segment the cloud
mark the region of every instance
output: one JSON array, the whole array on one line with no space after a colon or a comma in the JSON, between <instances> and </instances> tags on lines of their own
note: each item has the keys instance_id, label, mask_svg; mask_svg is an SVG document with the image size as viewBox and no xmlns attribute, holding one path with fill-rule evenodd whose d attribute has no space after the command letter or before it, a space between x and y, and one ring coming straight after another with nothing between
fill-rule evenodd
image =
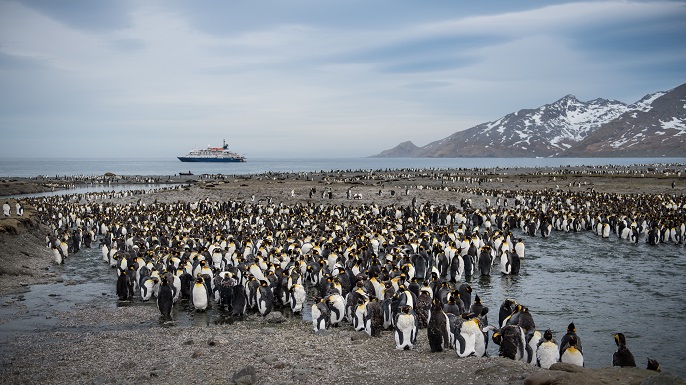
<instances>
[{"instance_id":1,"label":"cloud","mask_svg":"<svg viewBox=\"0 0 686 385\"><path fill-rule=\"evenodd\" d=\"M582 99L609 97L632 103L648 92L672 88L683 82L686 72L685 42L677 37L686 35L686 8L682 2L564 2L548 5L501 3L505 11L444 3L435 9L407 2L357 3L358 9L333 1L327 6L305 0L292 2L269 2L269 7L233 2L212 3L212 8L184 2L119 2L97 6L60 6L38 2L0 2L0 129L12 133L13 143L27 143L39 135L55 134L51 142L61 148L77 147L86 156L111 156L127 154L168 157L227 137L235 150L257 156L301 156L304 152L311 156L368 156L410 139L419 146L517 110L537 107L572 92ZM108 146L92 150L84 138L106 138ZM58 154L46 143L44 154ZM93 26L102 18L102 27Z\"/></svg>"}]
</instances>

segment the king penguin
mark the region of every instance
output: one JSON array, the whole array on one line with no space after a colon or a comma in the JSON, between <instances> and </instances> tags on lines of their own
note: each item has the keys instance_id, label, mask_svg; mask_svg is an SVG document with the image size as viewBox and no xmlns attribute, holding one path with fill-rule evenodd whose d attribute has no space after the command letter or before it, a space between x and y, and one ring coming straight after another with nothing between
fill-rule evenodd
<instances>
[{"instance_id":1,"label":"king penguin","mask_svg":"<svg viewBox=\"0 0 686 385\"><path fill-rule=\"evenodd\" d=\"M427 335L430 347L432 352L439 352L443 351L443 346L448 347L450 343L448 331L449 322L446 314L443 310L441 301L435 298L432 302L430 315L427 330Z\"/></svg>"},{"instance_id":2,"label":"king penguin","mask_svg":"<svg viewBox=\"0 0 686 385\"><path fill-rule=\"evenodd\" d=\"M163 317L170 318L173 305L173 297L174 297L172 289L166 276L162 276L161 283L159 290L157 300L157 306Z\"/></svg>"},{"instance_id":3,"label":"king penguin","mask_svg":"<svg viewBox=\"0 0 686 385\"><path fill-rule=\"evenodd\" d=\"M577 339L576 335L571 335L568 339L563 351L561 355L561 362L575 365L584 367L584 363L583 354L581 350L577 348Z\"/></svg>"},{"instance_id":4,"label":"king penguin","mask_svg":"<svg viewBox=\"0 0 686 385\"><path fill-rule=\"evenodd\" d=\"M202 276L198 276L192 289L192 299L194 308L199 311L204 311L208 308L209 300L207 290Z\"/></svg>"},{"instance_id":5,"label":"king penguin","mask_svg":"<svg viewBox=\"0 0 686 385\"><path fill-rule=\"evenodd\" d=\"M544 332L543 339L538 343L537 352L537 360L538 366L545 369L549 369L551 365L559 361L560 357L559 352L559 348L556 342L553 338L552 331L549 329Z\"/></svg>"},{"instance_id":6,"label":"king penguin","mask_svg":"<svg viewBox=\"0 0 686 385\"><path fill-rule=\"evenodd\" d=\"M401 308L399 313L395 317L395 323L394 334L396 345L396 349L401 350L409 350L413 348L416 341L417 327L417 322L415 314L411 306L406 305Z\"/></svg>"},{"instance_id":7,"label":"king penguin","mask_svg":"<svg viewBox=\"0 0 686 385\"><path fill-rule=\"evenodd\" d=\"M635 360L633 354L629 350L626 345L626 339L623 333L616 333L614 336L615 342L619 350L613 353L613 360L612 362L613 366L626 367L636 367Z\"/></svg>"}]
</instances>

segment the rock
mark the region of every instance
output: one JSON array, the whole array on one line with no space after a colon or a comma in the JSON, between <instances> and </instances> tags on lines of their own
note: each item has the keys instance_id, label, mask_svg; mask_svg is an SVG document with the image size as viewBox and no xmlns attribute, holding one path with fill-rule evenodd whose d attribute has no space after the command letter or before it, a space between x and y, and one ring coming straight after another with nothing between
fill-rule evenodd
<instances>
[{"instance_id":1,"label":"rock","mask_svg":"<svg viewBox=\"0 0 686 385\"><path fill-rule=\"evenodd\" d=\"M557 384L565 381L569 374L565 372L549 370L542 370L529 375L524 381L524 385L540 385Z\"/></svg>"},{"instance_id":2,"label":"rock","mask_svg":"<svg viewBox=\"0 0 686 385\"><path fill-rule=\"evenodd\" d=\"M308 377L310 371L308 369L300 368L296 368L294 369L293 370L293 380L296 381L306 381Z\"/></svg>"},{"instance_id":3,"label":"rock","mask_svg":"<svg viewBox=\"0 0 686 385\"><path fill-rule=\"evenodd\" d=\"M277 323L281 323L286 322L286 320L281 312L276 311L272 311L266 316L265 317L265 321L268 323L273 323L271 324Z\"/></svg>"},{"instance_id":4,"label":"rock","mask_svg":"<svg viewBox=\"0 0 686 385\"><path fill-rule=\"evenodd\" d=\"M234 373L232 377L233 382L238 385L250 385L256 383L256 372L254 366L247 366L242 369Z\"/></svg>"},{"instance_id":5,"label":"rock","mask_svg":"<svg viewBox=\"0 0 686 385\"><path fill-rule=\"evenodd\" d=\"M224 337L215 335L210 338L207 342L209 346L221 346L228 345L229 343L228 339Z\"/></svg>"},{"instance_id":6,"label":"rock","mask_svg":"<svg viewBox=\"0 0 686 385\"><path fill-rule=\"evenodd\" d=\"M190 340L185 341L181 344L188 346L188 345L192 345L194 344L194 340L190 339Z\"/></svg>"},{"instance_id":7,"label":"rock","mask_svg":"<svg viewBox=\"0 0 686 385\"><path fill-rule=\"evenodd\" d=\"M278 357L274 355L269 355L262 358L262 361L270 365L272 365L278 362Z\"/></svg>"},{"instance_id":8,"label":"rock","mask_svg":"<svg viewBox=\"0 0 686 385\"><path fill-rule=\"evenodd\" d=\"M681 385L685 384L684 380L669 373L663 372L665 373L660 373L647 378L640 383L640 385Z\"/></svg>"},{"instance_id":9,"label":"rock","mask_svg":"<svg viewBox=\"0 0 686 385\"><path fill-rule=\"evenodd\" d=\"M565 363L559 362L550 366L550 370L556 370L573 373L582 373L587 370L583 367L576 365Z\"/></svg>"},{"instance_id":10,"label":"rock","mask_svg":"<svg viewBox=\"0 0 686 385\"><path fill-rule=\"evenodd\" d=\"M192 353L191 358L198 358L202 356L204 352L197 350Z\"/></svg>"}]
</instances>

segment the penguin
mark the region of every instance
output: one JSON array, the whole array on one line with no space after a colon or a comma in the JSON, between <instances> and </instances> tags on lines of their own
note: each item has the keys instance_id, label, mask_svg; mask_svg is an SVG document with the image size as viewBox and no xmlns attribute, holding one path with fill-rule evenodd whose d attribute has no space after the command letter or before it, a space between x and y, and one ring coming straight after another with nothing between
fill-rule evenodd
<instances>
[{"instance_id":1,"label":"penguin","mask_svg":"<svg viewBox=\"0 0 686 385\"><path fill-rule=\"evenodd\" d=\"M240 284L236 284L233 288L232 303L231 301L232 316L237 317L241 317L245 314L247 307L247 302L246 298L245 287Z\"/></svg>"},{"instance_id":2,"label":"penguin","mask_svg":"<svg viewBox=\"0 0 686 385\"><path fill-rule=\"evenodd\" d=\"M467 307L465 306L470 306L472 302L472 298L471 294L473 290L471 286L467 283L463 283L458 287L459 297L460 299L463 303L463 308Z\"/></svg>"},{"instance_id":3,"label":"penguin","mask_svg":"<svg viewBox=\"0 0 686 385\"><path fill-rule=\"evenodd\" d=\"M257 295L257 304L258 310L261 315L265 316L270 313L273 309L273 305L274 299L273 292L267 280L261 280Z\"/></svg>"},{"instance_id":4,"label":"penguin","mask_svg":"<svg viewBox=\"0 0 686 385\"><path fill-rule=\"evenodd\" d=\"M525 246L521 238L519 238L517 243L516 243L514 248L515 250L515 252L519 258L520 259L524 259L525 250Z\"/></svg>"},{"instance_id":5,"label":"penguin","mask_svg":"<svg viewBox=\"0 0 686 385\"><path fill-rule=\"evenodd\" d=\"M575 337L575 343L576 349L582 352L582 346L581 341L576 332L576 328L573 322L568 325L566 334L561 338L560 345L560 357L569 344L570 337Z\"/></svg>"},{"instance_id":6,"label":"penguin","mask_svg":"<svg viewBox=\"0 0 686 385\"><path fill-rule=\"evenodd\" d=\"M3 212L4 216L8 217L11 216L10 209L11 211L11 208L9 204L9 202L5 202L2 207L3 208Z\"/></svg>"},{"instance_id":7,"label":"penguin","mask_svg":"<svg viewBox=\"0 0 686 385\"><path fill-rule=\"evenodd\" d=\"M365 321L365 332L372 337L381 337L381 332L384 327L384 317L383 313L382 304L377 298L373 298L367 302L367 317Z\"/></svg>"},{"instance_id":8,"label":"penguin","mask_svg":"<svg viewBox=\"0 0 686 385\"><path fill-rule=\"evenodd\" d=\"M233 300L234 286L236 286L236 280L230 276L226 276L220 281L219 288L219 296L220 300L219 303L222 309L225 307L230 311L232 311Z\"/></svg>"},{"instance_id":9,"label":"penguin","mask_svg":"<svg viewBox=\"0 0 686 385\"><path fill-rule=\"evenodd\" d=\"M543 338L538 344L536 352L537 362L538 366L544 369L549 369L551 365L559 361L560 357L559 351L559 347L553 337L552 331L548 328L544 333Z\"/></svg>"},{"instance_id":10,"label":"penguin","mask_svg":"<svg viewBox=\"0 0 686 385\"><path fill-rule=\"evenodd\" d=\"M524 360L527 358L525 337L523 329L517 325L506 325L505 327L501 328L499 332L494 333L492 338L495 343L499 345L499 355L514 360Z\"/></svg>"},{"instance_id":11,"label":"penguin","mask_svg":"<svg viewBox=\"0 0 686 385\"><path fill-rule=\"evenodd\" d=\"M330 310L329 315L329 322L331 326L337 327L343 320L345 316L345 302L342 296L339 294L334 293L326 297L326 303Z\"/></svg>"},{"instance_id":12,"label":"penguin","mask_svg":"<svg viewBox=\"0 0 686 385\"><path fill-rule=\"evenodd\" d=\"M648 362L647 365L646 370L650 370L658 372L661 372L661 368L659 363L657 360L648 358Z\"/></svg>"},{"instance_id":13,"label":"penguin","mask_svg":"<svg viewBox=\"0 0 686 385\"><path fill-rule=\"evenodd\" d=\"M583 367L584 365L583 354L581 350L577 348L577 339L576 335L571 335L567 341L566 347L562 352L560 359L561 362L575 365Z\"/></svg>"},{"instance_id":14,"label":"penguin","mask_svg":"<svg viewBox=\"0 0 686 385\"><path fill-rule=\"evenodd\" d=\"M517 304L516 300L511 299L507 299L501 304L499 312L499 319L498 326L502 327L504 322L513 312L516 304Z\"/></svg>"},{"instance_id":15,"label":"penguin","mask_svg":"<svg viewBox=\"0 0 686 385\"><path fill-rule=\"evenodd\" d=\"M418 329L426 328L428 324L429 319L432 306L432 298L430 289L426 289L422 288L418 297L415 310L418 322Z\"/></svg>"},{"instance_id":16,"label":"penguin","mask_svg":"<svg viewBox=\"0 0 686 385\"><path fill-rule=\"evenodd\" d=\"M450 342L448 333L449 331L449 323L447 315L443 310L441 301L438 298L432 301L430 316L427 328L427 335L431 351L432 352L442 352L444 345L449 348Z\"/></svg>"},{"instance_id":17,"label":"penguin","mask_svg":"<svg viewBox=\"0 0 686 385\"><path fill-rule=\"evenodd\" d=\"M129 291L129 281L126 272L122 272L117 279L116 290L118 298L123 301L131 299L133 293Z\"/></svg>"},{"instance_id":18,"label":"penguin","mask_svg":"<svg viewBox=\"0 0 686 385\"><path fill-rule=\"evenodd\" d=\"M323 330L327 330L331 324L329 323L330 317L330 311L325 298L317 302L312 305L311 309L313 329L316 332Z\"/></svg>"},{"instance_id":19,"label":"penguin","mask_svg":"<svg viewBox=\"0 0 686 385\"><path fill-rule=\"evenodd\" d=\"M198 276L191 290L192 294L192 300L194 308L198 311L205 311L209 304L209 299L206 287L204 283L204 279L202 276Z\"/></svg>"},{"instance_id":20,"label":"penguin","mask_svg":"<svg viewBox=\"0 0 686 385\"><path fill-rule=\"evenodd\" d=\"M355 331L361 331L365 330L366 325L367 311L367 305L366 307L368 301L363 298L359 298L356 305L354 307L352 323Z\"/></svg>"},{"instance_id":21,"label":"penguin","mask_svg":"<svg viewBox=\"0 0 686 385\"><path fill-rule=\"evenodd\" d=\"M397 350L411 350L416 342L417 326L417 321L412 306L406 305L403 306L395 317L394 326L394 336Z\"/></svg>"},{"instance_id":22,"label":"penguin","mask_svg":"<svg viewBox=\"0 0 686 385\"><path fill-rule=\"evenodd\" d=\"M290 294L290 304L291 310L293 314L297 314L302 312L303 306L306 300L306 292L302 284L293 284L289 290Z\"/></svg>"},{"instance_id":23,"label":"penguin","mask_svg":"<svg viewBox=\"0 0 686 385\"><path fill-rule=\"evenodd\" d=\"M55 264L60 265L63 263L63 260L61 252L60 252L56 246L52 246L51 251Z\"/></svg>"},{"instance_id":24,"label":"penguin","mask_svg":"<svg viewBox=\"0 0 686 385\"><path fill-rule=\"evenodd\" d=\"M163 317L170 318L173 305L173 292L168 280L166 276L162 276L160 287L158 294L157 301L157 306Z\"/></svg>"},{"instance_id":25,"label":"penguin","mask_svg":"<svg viewBox=\"0 0 686 385\"><path fill-rule=\"evenodd\" d=\"M157 282L157 278L146 276L148 277L142 277L141 281L142 281L140 285L141 297L143 301L147 301L151 299L153 294L153 289ZM122 272L122 276L123 274L125 272Z\"/></svg>"},{"instance_id":26,"label":"penguin","mask_svg":"<svg viewBox=\"0 0 686 385\"><path fill-rule=\"evenodd\" d=\"M454 343L458 357L462 357L477 356L477 343L480 343L481 348L480 353L481 355L485 354L483 335L479 326L479 322L477 318L473 318L468 320L459 319L455 326L454 335L455 340Z\"/></svg>"},{"instance_id":27,"label":"penguin","mask_svg":"<svg viewBox=\"0 0 686 385\"><path fill-rule=\"evenodd\" d=\"M626 345L626 339L623 333L615 333L614 336L615 342L618 348L618 349L613 355L612 365L622 367L636 367L635 360L633 354L629 350Z\"/></svg>"}]
</instances>

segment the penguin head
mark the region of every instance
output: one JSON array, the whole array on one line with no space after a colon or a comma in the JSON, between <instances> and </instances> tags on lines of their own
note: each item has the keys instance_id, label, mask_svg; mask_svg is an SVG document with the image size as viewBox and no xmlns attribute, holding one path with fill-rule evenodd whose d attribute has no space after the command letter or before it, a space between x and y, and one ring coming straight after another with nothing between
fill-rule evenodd
<instances>
[{"instance_id":1,"label":"penguin head","mask_svg":"<svg viewBox=\"0 0 686 385\"><path fill-rule=\"evenodd\" d=\"M619 347L626 346L626 341L625 337L623 333L615 333L614 335L614 339L617 346Z\"/></svg>"},{"instance_id":2,"label":"penguin head","mask_svg":"<svg viewBox=\"0 0 686 385\"><path fill-rule=\"evenodd\" d=\"M481 304L481 301L479 295L478 297L478 293L475 297L474 302L474 304Z\"/></svg>"},{"instance_id":3,"label":"penguin head","mask_svg":"<svg viewBox=\"0 0 686 385\"><path fill-rule=\"evenodd\" d=\"M547 341L551 341L553 337L552 332L550 329L547 329L544 333L544 339Z\"/></svg>"},{"instance_id":4,"label":"penguin head","mask_svg":"<svg viewBox=\"0 0 686 385\"><path fill-rule=\"evenodd\" d=\"M569 332L576 332L575 324L573 322L568 325L567 330Z\"/></svg>"},{"instance_id":5,"label":"penguin head","mask_svg":"<svg viewBox=\"0 0 686 385\"><path fill-rule=\"evenodd\" d=\"M576 346L578 341L576 336L570 336L568 343L569 343L570 347L574 347Z\"/></svg>"},{"instance_id":6,"label":"penguin head","mask_svg":"<svg viewBox=\"0 0 686 385\"><path fill-rule=\"evenodd\" d=\"M661 371L660 365L657 360L648 358L647 370L651 370L659 372Z\"/></svg>"}]
</instances>

